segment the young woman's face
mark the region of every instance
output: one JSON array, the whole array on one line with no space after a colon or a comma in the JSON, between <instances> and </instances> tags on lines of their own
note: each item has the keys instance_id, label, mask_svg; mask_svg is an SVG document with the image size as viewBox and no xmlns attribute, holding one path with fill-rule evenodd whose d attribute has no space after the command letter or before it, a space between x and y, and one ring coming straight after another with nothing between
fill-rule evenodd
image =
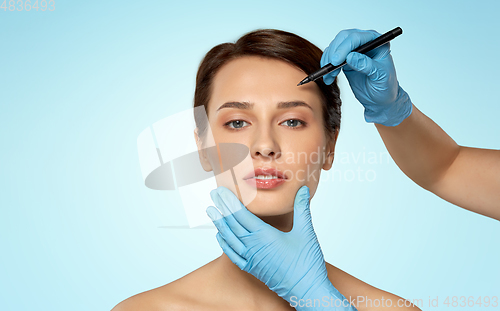
<instances>
[{"instance_id":1,"label":"young woman's face","mask_svg":"<svg viewBox=\"0 0 500 311\"><path fill-rule=\"evenodd\" d=\"M282 173L286 179L260 179L238 180L239 191L245 191L245 187L257 188L256 198L246 206L253 213L259 216L275 216L293 212L295 195L300 187L304 185L308 186L312 198L318 185L321 169L330 169L334 155L327 156L334 149L334 141L328 141L324 128L320 90L314 82L298 87L297 83L307 76L304 72L283 61L254 56L248 56L233 60L224 65L217 73L213 81L212 92L207 113L213 137L216 144L225 143L238 143L246 145L249 149L253 168L273 168ZM218 186L224 186L218 180Z\"/></svg>"}]
</instances>

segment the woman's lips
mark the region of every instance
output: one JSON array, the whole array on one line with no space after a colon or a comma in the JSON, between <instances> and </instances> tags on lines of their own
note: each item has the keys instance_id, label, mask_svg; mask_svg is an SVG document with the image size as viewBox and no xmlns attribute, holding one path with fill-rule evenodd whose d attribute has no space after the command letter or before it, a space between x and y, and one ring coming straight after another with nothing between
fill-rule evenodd
<instances>
[{"instance_id":1,"label":"woman's lips","mask_svg":"<svg viewBox=\"0 0 500 311\"><path fill-rule=\"evenodd\" d=\"M253 171L248 173L243 179L250 185L259 189L269 189L274 188L284 183L287 179L286 175L279 170L275 168L269 167L258 167ZM260 175L269 176L273 176L273 179L264 179L254 178Z\"/></svg>"},{"instance_id":2,"label":"woman's lips","mask_svg":"<svg viewBox=\"0 0 500 311\"><path fill-rule=\"evenodd\" d=\"M287 180L282 178L266 179L249 178L244 180L246 182L253 187L257 188L258 189L271 189L277 187L285 182Z\"/></svg>"}]
</instances>

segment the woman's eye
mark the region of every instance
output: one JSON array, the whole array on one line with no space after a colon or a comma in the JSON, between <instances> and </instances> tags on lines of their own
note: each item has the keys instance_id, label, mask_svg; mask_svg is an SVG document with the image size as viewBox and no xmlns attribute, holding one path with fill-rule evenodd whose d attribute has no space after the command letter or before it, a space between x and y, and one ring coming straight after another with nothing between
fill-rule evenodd
<instances>
[{"instance_id":1,"label":"woman's eye","mask_svg":"<svg viewBox=\"0 0 500 311\"><path fill-rule=\"evenodd\" d=\"M305 122L297 119L290 119L288 120L283 122L282 124L285 123L287 124L287 126L294 128L298 127L298 123L302 125L305 125Z\"/></svg>"},{"instance_id":2,"label":"woman's eye","mask_svg":"<svg viewBox=\"0 0 500 311\"><path fill-rule=\"evenodd\" d=\"M246 121L240 120L232 120L234 121L230 121L224 124L224 126L229 127L231 129L238 129L243 128L243 123L247 123Z\"/></svg>"},{"instance_id":3,"label":"woman's eye","mask_svg":"<svg viewBox=\"0 0 500 311\"><path fill-rule=\"evenodd\" d=\"M243 124L248 124L248 122L241 120L233 120L224 124L224 128L225 126L231 130L237 130L241 129L246 126ZM287 127L294 128L298 128L303 127L307 124L304 121L296 119L290 119L280 123L282 124L286 124Z\"/></svg>"}]
</instances>

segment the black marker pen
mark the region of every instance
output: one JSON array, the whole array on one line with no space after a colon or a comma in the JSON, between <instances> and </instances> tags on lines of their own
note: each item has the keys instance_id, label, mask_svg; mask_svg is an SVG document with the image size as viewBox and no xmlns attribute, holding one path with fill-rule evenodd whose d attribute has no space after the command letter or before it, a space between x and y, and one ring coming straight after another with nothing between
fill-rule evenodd
<instances>
[{"instance_id":1,"label":"black marker pen","mask_svg":"<svg viewBox=\"0 0 500 311\"><path fill-rule=\"evenodd\" d=\"M371 41L364 44L353 50L353 52L356 52L364 54L382 45L387 43L396 37L402 34L402 28L398 27L394 29L385 33ZM347 61L345 61L339 65L335 66L330 63L309 75L298 84L297 86L316 80L333 71L345 65Z\"/></svg>"}]
</instances>

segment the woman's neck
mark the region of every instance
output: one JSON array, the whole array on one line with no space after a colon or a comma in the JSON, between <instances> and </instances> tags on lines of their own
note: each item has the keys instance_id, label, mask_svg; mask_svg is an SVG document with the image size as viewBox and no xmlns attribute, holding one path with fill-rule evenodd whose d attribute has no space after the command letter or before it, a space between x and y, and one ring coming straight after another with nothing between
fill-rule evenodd
<instances>
[{"instance_id":1,"label":"woman's neck","mask_svg":"<svg viewBox=\"0 0 500 311\"><path fill-rule=\"evenodd\" d=\"M221 274L219 275L223 281L219 289L225 292L226 305L240 306L244 305L246 307L240 309L257 310L294 310L288 302L269 289L264 283L251 274L244 271L234 264L224 252L217 260Z\"/></svg>"}]
</instances>

